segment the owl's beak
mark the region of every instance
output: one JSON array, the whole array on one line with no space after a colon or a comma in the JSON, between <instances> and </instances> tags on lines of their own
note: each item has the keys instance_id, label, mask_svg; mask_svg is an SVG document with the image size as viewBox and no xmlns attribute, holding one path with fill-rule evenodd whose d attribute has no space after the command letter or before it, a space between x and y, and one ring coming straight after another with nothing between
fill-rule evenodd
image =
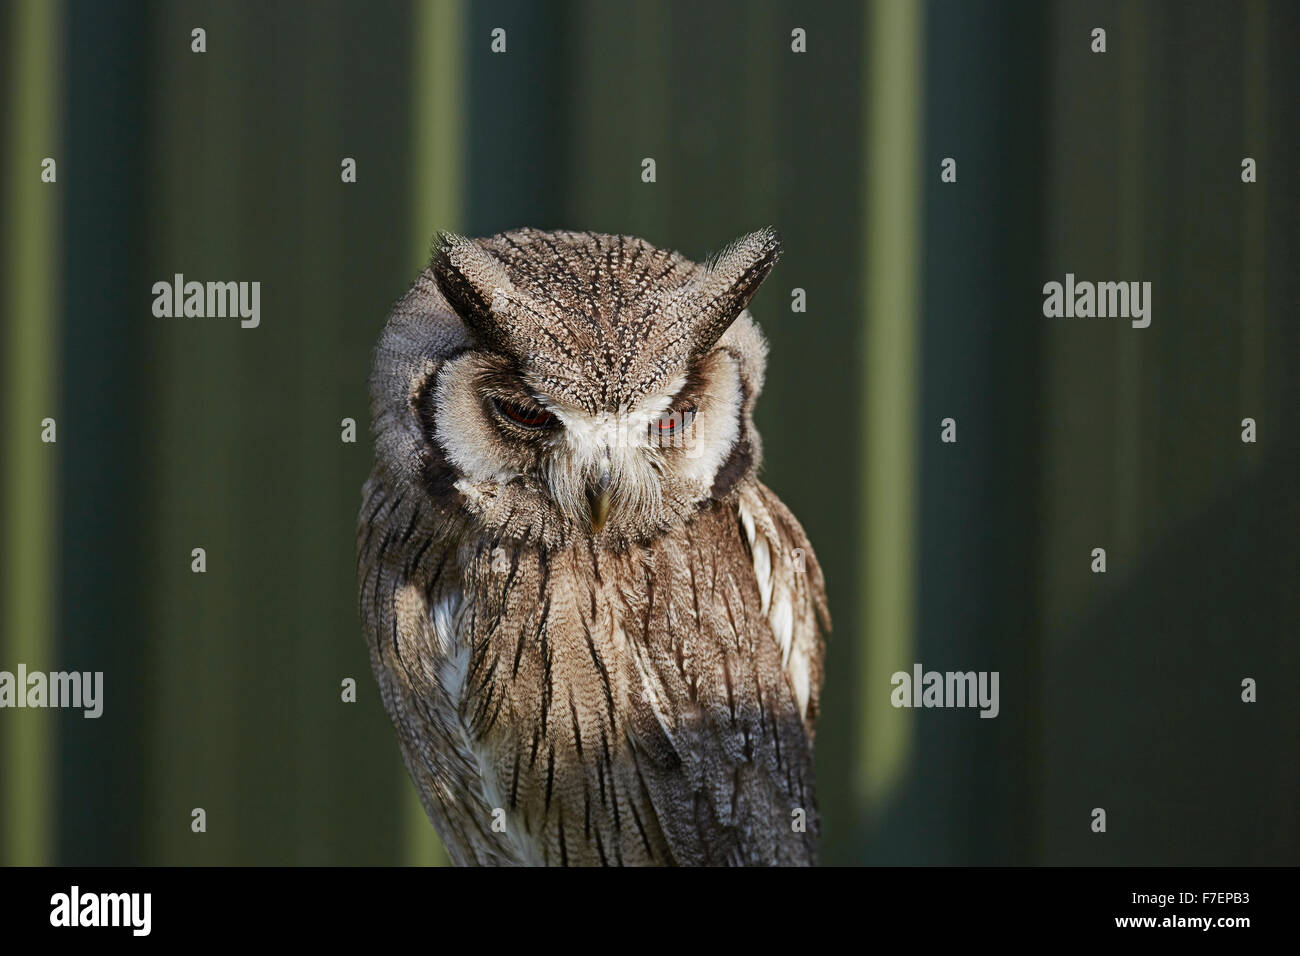
<instances>
[{"instance_id":1,"label":"owl's beak","mask_svg":"<svg viewBox=\"0 0 1300 956\"><path fill-rule=\"evenodd\" d=\"M598 478L589 485L587 494L590 511L591 524L593 532L599 533L605 525L611 508L611 497L610 490L612 483L611 473L607 462L604 462Z\"/></svg>"}]
</instances>

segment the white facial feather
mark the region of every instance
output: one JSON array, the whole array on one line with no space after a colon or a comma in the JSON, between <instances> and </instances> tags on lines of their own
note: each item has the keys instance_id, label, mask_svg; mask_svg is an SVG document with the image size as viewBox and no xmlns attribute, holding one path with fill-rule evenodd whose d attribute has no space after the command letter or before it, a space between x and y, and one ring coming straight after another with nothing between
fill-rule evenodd
<instances>
[{"instance_id":1,"label":"white facial feather","mask_svg":"<svg viewBox=\"0 0 1300 956\"><path fill-rule=\"evenodd\" d=\"M470 354L448 362L437 380L434 403L439 410L437 422L437 436L448 458L468 481L463 483L472 488L477 483L505 483L520 474L496 452L497 444L489 430L492 426L484 417L483 402L475 381L474 355Z\"/></svg>"}]
</instances>

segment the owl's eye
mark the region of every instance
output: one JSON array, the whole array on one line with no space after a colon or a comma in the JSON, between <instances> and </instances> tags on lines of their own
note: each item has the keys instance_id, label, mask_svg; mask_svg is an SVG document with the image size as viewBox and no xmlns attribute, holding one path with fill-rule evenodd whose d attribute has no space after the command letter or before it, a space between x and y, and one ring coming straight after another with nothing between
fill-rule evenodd
<instances>
[{"instance_id":1,"label":"owl's eye","mask_svg":"<svg viewBox=\"0 0 1300 956\"><path fill-rule=\"evenodd\" d=\"M493 404L496 410L501 416L514 424L524 428L537 430L549 428L556 423L556 417L537 405L513 402L499 399L493 399Z\"/></svg>"},{"instance_id":2,"label":"owl's eye","mask_svg":"<svg viewBox=\"0 0 1300 956\"><path fill-rule=\"evenodd\" d=\"M651 426L651 433L660 437L669 437L677 435L689 428L696 414L696 409L693 404L670 412L662 416L653 422Z\"/></svg>"}]
</instances>

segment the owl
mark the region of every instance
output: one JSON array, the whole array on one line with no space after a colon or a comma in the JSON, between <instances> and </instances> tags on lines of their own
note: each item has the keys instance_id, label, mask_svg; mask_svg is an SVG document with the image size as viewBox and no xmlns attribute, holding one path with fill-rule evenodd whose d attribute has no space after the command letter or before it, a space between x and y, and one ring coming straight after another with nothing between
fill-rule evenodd
<instances>
[{"instance_id":1,"label":"owl","mask_svg":"<svg viewBox=\"0 0 1300 956\"><path fill-rule=\"evenodd\" d=\"M703 264L629 236L519 229L480 240L440 234L430 264L391 311L374 355L370 386L375 459L358 519L359 604L372 667L422 804L454 863L483 865L801 865L814 863L819 822L814 795L813 747L829 622L821 568L794 514L757 478L762 448L752 415L764 378L767 346L746 307L780 256L780 237L771 228L746 235Z\"/></svg>"}]
</instances>

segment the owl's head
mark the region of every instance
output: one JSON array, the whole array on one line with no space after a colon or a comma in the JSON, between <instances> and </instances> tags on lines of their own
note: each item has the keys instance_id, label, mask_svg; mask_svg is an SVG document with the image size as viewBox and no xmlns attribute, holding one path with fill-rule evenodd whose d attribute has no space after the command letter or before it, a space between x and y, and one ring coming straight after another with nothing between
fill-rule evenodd
<instances>
[{"instance_id":1,"label":"owl's head","mask_svg":"<svg viewBox=\"0 0 1300 956\"><path fill-rule=\"evenodd\" d=\"M633 237L523 229L482 239L440 235L430 266L393 310L376 353L371 388L379 470L398 492L425 495L437 509L452 509L493 537L557 547L580 535L616 548L644 541L688 520L700 508L731 495L759 465L760 445L751 414L764 375L766 344L745 308L780 255L780 238L771 228L744 236L702 265Z\"/></svg>"}]
</instances>

